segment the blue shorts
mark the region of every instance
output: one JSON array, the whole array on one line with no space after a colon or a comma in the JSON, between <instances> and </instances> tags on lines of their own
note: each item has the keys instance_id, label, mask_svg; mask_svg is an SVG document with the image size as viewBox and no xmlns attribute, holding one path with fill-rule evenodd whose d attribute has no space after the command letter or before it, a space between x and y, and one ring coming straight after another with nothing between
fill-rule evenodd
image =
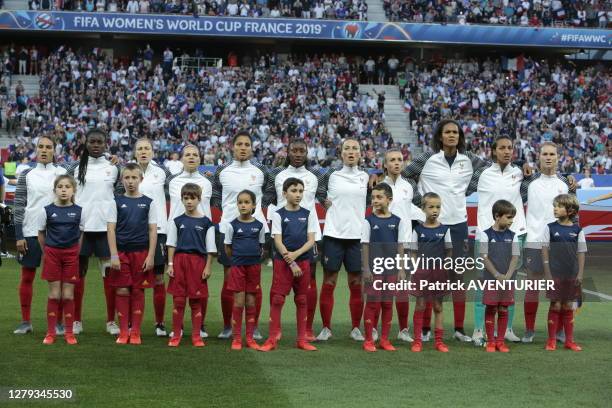
<instances>
[{"instance_id":1,"label":"blue shorts","mask_svg":"<svg viewBox=\"0 0 612 408\"><path fill-rule=\"evenodd\" d=\"M452 254L453 258L466 258L467 254L464 247L467 242L468 238L468 227L467 222L457 224L449 225L449 229L451 237L452 245Z\"/></svg>"},{"instance_id":2,"label":"blue shorts","mask_svg":"<svg viewBox=\"0 0 612 408\"><path fill-rule=\"evenodd\" d=\"M321 258L323 267L325 271L334 272L338 272L344 263L345 270L350 273L361 273L361 246L360 239L342 239L324 236L322 242L322 254Z\"/></svg>"},{"instance_id":3,"label":"blue shorts","mask_svg":"<svg viewBox=\"0 0 612 408\"><path fill-rule=\"evenodd\" d=\"M215 225L215 239L217 250L218 257L217 262L225 267L231 267L231 261L228 257L225 251L225 247L224 240L225 235L219 231L219 225Z\"/></svg>"},{"instance_id":4,"label":"blue shorts","mask_svg":"<svg viewBox=\"0 0 612 408\"><path fill-rule=\"evenodd\" d=\"M37 268L40 266L41 262L42 253L37 237L24 237L26 242L28 250L24 255L18 254L17 260L23 267L30 268Z\"/></svg>"},{"instance_id":5,"label":"blue shorts","mask_svg":"<svg viewBox=\"0 0 612 408\"><path fill-rule=\"evenodd\" d=\"M110 258L110 250L108 245L107 232L103 231L101 232L84 232L82 245L80 251L80 256L85 257L90 257L92 254L99 258Z\"/></svg>"},{"instance_id":6,"label":"blue shorts","mask_svg":"<svg viewBox=\"0 0 612 408\"><path fill-rule=\"evenodd\" d=\"M525 269L528 276L537 275L543 275L544 273L543 263L542 256L542 250L533 248L525 248L523 258L524 256L524 261L523 265Z\"/></svg>"},{"instance_id":7,"label":"blue shorts","mask_svg":"<svg viewBox=\"0 0 612 408\"><path fill-rule=\"evenodd\" d=\"M166 234L157 234L157 242L154 257L154 267L155 265L154 271L155 275L162 274L165 272L163 266L165 266L167 259L166 241L167 237Z\"/></svg>"}]
</instances>

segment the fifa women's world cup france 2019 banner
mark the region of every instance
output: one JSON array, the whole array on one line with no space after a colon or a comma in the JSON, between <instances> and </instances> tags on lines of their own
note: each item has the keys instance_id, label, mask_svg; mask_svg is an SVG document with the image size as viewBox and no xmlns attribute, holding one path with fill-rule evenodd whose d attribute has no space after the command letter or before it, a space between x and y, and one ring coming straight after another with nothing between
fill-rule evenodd
<instances>
[{"instance_id":1,"label":"fifa women's world cup france 2019 banner","mask_svg":"<svg viewBox=\"0 0 612 408\"><path fill-rule=\"evenodd\" d=\"M381 22L259 18L201 17L178 15L68 12L56 11L1 11L0 16L0 30L36 30L78 32L151 34L199 36L256 37L327 40L367 41L426 42L430 43L517 46L594 48L607 49L612 48L612 34L610 30L590 29L544 28L499 26L421 24Z\"/></svg>"}]
</instances>

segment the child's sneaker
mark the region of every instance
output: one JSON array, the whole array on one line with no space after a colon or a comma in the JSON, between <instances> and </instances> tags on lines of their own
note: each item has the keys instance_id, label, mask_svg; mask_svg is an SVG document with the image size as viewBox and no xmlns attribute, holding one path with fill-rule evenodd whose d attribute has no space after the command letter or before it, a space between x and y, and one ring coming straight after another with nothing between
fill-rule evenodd
<instances>
[{"instance_id":1,"label":"child's sneaker","mask_svg":"<svg viewBox=\"0 0 612 408\"><path fill-rule=\"evenodd\" d=\"M496 346L497 351L504 353L508 353L510 350L505 344L504 342L499 342L501 343L497 343Z\"/></svg>"},{"instance_id":2,"label":"child's sneaker","mask_svg":"<svg viewBox=\"0 0 612 408\"><path fill-rule=\"evenodd\" d=\"M364 341L363 345L363 349L368 352L376 352L377 350L373 341Z\"/></svg>"},{"instance_id":3,"label":"child's sneaker","mask_svg":"<svg viewBox=\"0 0 612 408\"><path fill-rule=\"evenodd\" d=\"M545 346L545 350L550 351L555 351L556 349L556 339L548 339Z\"/></svg>"},{"instance_id":4,"label":"child's sneaker","mask_svg":"<svg viewBox=\"0 0 612 408\"><path fill-rule=\"evenodd\" d=\"M202 338L198 336L199 337L192 338L192 345L195 347L204 347L205 345L205 344Z\"/></svg>"},{"instance_id":5,"label":"child's sneaker","mask_svg":"<svg viewBox=\"0 0 612 408\"><path fill-rule=\"evenodd\" d=\"M47 334L44 339L43 342L43 344L48 345L54 344L56 336L52 334Z\"/></svg>"},{"instance_id":6,"label":"child's sneaker","mask_svg":"<svg viewBox=\"0 0 612 408\"><path fill-rule=\"evenodd\" d=\"M379 343L379 347L386 351L396 351L396 348L387 340L381 340Z\"/></svg>"},{"instance_id":7,"label":"child's sneaker","mask_svg":"<svg viewBox=\"0 0 612 408\"><path fill-rule=\"evenodd\" d=\"M131 332L129 338L129 343L133 345L141 345L142 343L140 333L136 332Z\"/></svg>"},{"instance_id":8,"label":"child's sneaker","mask_svg":"<svg viewBox=\"0 0 612 408\"><path fill-rule=\"evenodd\" d=\"M235 350L237 351L242 349L242 341L240 340L233 340L231 344L231 350Z\"/></svg>"},{"instance_id":9,"label":"child's sneaker","mask_svg":"<svg viewBox=\"0 0 612 408\"><path fill-rule=\"evenodd\" d=\"M248 348L255 350L259 350L260 346L258 345L254 339L247 339L246 342L247 349Z\"/></svg>"},{"instance_id":10,"label":"child's sneaker","mask_svg":"<svg viewBox=\"0 0 612 408\"><path fill-rule=\"evenodd\" d=\"M440 352L447 353L445 352L449 352L449 350L448 346L441 342L435 345L435 349Z\"/></svg>"},{"instance_id":11,"label":"child's sneaker","mask_svg":"<svg viewBox=\"0 0 612 408\"><path fill-rule=\"evenodd\" d=\"M259 347L259 351L266 352L268 352L276 349L277 347L277 342L273 339L269 338L263 345Z\"/></svg>"},{"instance_id":12,"label":"child's sneaker","mask_svg":"<svg viewBox=\"0 0 612 408\"><path fill-rule=\"evenodd\" d=\"M566 342L564 346L565 349L567 349L578 352L578 351L582 351L582 347L577 344L573 342Z\"/></svg>"},{"instance_id":13,"label":"child's sneaker","mask_svg":"<svg viewBox=\"0 0 612 408\"><path fill-rule=\"evenodd\" d=\"M171 338L168 343L168 346L171 347L178 347L180 343L181 339L181 337L171 337Z\"/></svg>"},{"instance_id":14,"label":"child's sneaker","mask_svg":"<svg viewBox=\"0 0 612 408\"><path fill-rule=\"evenodd\" d=\"M77 344L77 340L74 334L66 334L64 335L66 343L69 345L75 345Z\"/></svg>"},{"instance_id":15,"label":"child's sneaker","mask_svg":"<svg viewBox=\"0 0 612 408\"><path fill-rule=\"evenodd\" d=\"M486 352L490 352L488 353L494 352L496 351L496 347L495 343L489 342L487 342L486 347Z\"/></svg>"},{"instance_id":16,"label":"child's sneaker","mask_svg":"<svg viewBox=\"0 0 612 408\"><path fill-rule=\"evenodd\" d=\"M116 340L116 344L124 345L129 343L130 338L129 337L127 334L122 335L120 334Z\"/></svg>"},{"instance_id":17,"label":"child's sneaker","mask_svg":"<svg viewBox=\"0 0 612 408\"><path fill-rule=\"evenodd\" d=\"M308 342L306 341L301 341L296 343L297 348L307 351L317 351L317 348Z\"/></svg>"},{"instance_id":18,"label":"child's sneaker","mask_svg":"<svg viewBox=\"0 0 612 408\"><path fill-rule=\"evenodd\" d=\"M421 352L422 350L422 343L419 341L414 341L411 347L411 351L414 352Z\"/></svg>"}]
</instances>

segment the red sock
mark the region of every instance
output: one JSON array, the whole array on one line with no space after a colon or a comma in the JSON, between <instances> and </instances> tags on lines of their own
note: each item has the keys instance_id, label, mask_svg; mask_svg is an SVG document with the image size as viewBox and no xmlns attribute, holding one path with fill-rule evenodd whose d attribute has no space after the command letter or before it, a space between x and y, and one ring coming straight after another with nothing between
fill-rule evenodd
<instances>
[{"instance_id":1,"label":"red sock","mask_svg":"<svg viewBox=\"0 0 612 408\"><path fill-rule=\"evenodd\" d=\"M301 342L305 340L307 324L307 294L295 295L294 301L296 306L296 315L297 337L297 341Z\"/></svg>"},{"instance_id":2,"label":"red sock","mask_svg":"<svg viewBox=\"0 0 612 408\"><path fill-rule=\"evenodd\" d=\"M366 302L364 314L365 340L370 342L373 341L373 333L374 323L377 316L380 312L381 307L381 303L378 301L373 301L369 300Z\"/></svg>"},{"instance_id":3,"label":"red sock","mask_svg":"<svg viewBox=\"0 0 612 408\"><path fill-rule=\"evenodd\" d=\"M153 292L153 299L155 315L155 323L163 323L164 321L165 310L166 300L166 290L164 282L154 285Z\"/></svg>"},{"instance_id":4,"label":"red sock","mask_svg":"<svg viewBox=\"0 0 612 408\"><path fill-rule=\"evenodd\" d=\"M496 341L499 345L499 343L504 343L506 328L507 330L508 320L508 311L507 309L505 310L498 310L497 329L497 336Z\"/></svg>"},{"instance_id":5,"label":"red sock","mask_svg":"<svg viewBox=\"0 0 612 408\"><path fill-rule=\"evenodd\" d=\"M81 322L82 320L82 309L83 299L85 287L85 276L81 276L79 280L75 285L74 292L75 309L74 316L74 320Z\"/></svg>"},{"instance_id":6,"label":"red sock","mask_svg":"<svg viewBox=\"0 0 612 408\"><path fill-rule=\"evenodd\" d=\"M33 294L33 281L35 277L36 268L31 268L21 267L21 279L19 287L19 295L21 307L22 321L29 322L31 318L31 306Z\"/></svg>"},{"instance_id":7,"label":"red sock","mask_svg":"<svg viewBox=\"0 0 612 408\"><path fill-rule=\"evenodd\" d=\"M334 293L335 285L326 283L323 283L321 290L319 305L320 307L320 311L323 327L331 328L331 321L334 304Z\"/></svg>"},{"instance_id":8,"label":"red sock","mask_svg":"<svg viewBox=\"0 0 612 408\"><path fill-rule=\"evenodd\" d=\"M443 335L444 331L445 330L436 328L435 330L434 328L434 335L435 343L436 345L444 343L443 342Z\"/></svg>"},{"instance_id":9,"label":"red sock","mask_svg":"<svg viewBox=\"0 0 612 408\"><path fill-rule=\"evenodd\" d=\"M524 307L525 327L527 331L535 332L535 324L539 301L538 302L539 291L527 290L525 296Z\"/></svg>"},{"instance_id":10,"label":"red sock","mask_svg":"<svg viewBox=\"0 0 612 408\"><path fill-rule=\"evenodd\" d=\"M424 330L430 331L431 329L431 320L433 307L433 303L428 301L427 303L426 301L425 308L423 314L423 321L422 326Z\"/></svg>"},{"instance_id":11,"label":"red sock","mask_svg":"<svg viewBox=\"0 0 612 408\"><path fill-rule=\"evenodd\" d=\"M280 332L280 326L282 310L285 300L285 296L278 294L271 294L270 315L270 319L269 338L275 340Z\"/></svg>"},{"instance_id":12,"label":"red sock","mask_svg":"<svg viewBox=\"0 0 612 408\"><path fill-rule=\"evenodd\" d=\"M565 337L566 339L564 343L569 344L574 342L573 334L574 328L574 311L570 309L562 311L563 326L565 333Z\"/></svg>"},{"instance_id":13,"label":"red sock","mask_svg":"<svg viewBox=\"0 0 612 408\"><path fill-rule=\"evenodd\" d=\"M105 296L106 300L107 318L107 322L114 321L115 319L115 313L116 309L115 300L115 289L109 283L108 277L110 274L110 268L106 268L106 277L103 279Z\"/></svg>"},{"instance_id":14,"label":"red sock","mask_svg":"<svg viewBox=\"0 0 612 408\"><path fill-rule=\"evenodd\" d=\"M63 299L59 299L57 315L57 320L59 324L63 324L63 310L64 312L63 305L64 307Z\"/></svg>"},{"instance_id":15,"label":"red sock","mask_svg":"<svg viewBox=\"0 0 612 408\"><path fill-rule=\"evenodd\" d=\"M246 324L245 322L246 330L246 337L247 341L253 340L253 335L256 325L256 306L247 307L245 309L245 316Z\"/></svg>"},{"instance_id":16,"label":"red sock","mask_svg":"<svg viewBox=\"0 0 612 408\"><path fill-rule=\"evenodd\" d=\"M59 303L59 299L54 299L48 298L47 307L47 324L48 326L47 330L47 334L52 335L56 335L57 316L57 312Z\"/></svg>"},{"instance_id":17,"label":"red sock","mask_svg":"<svg viewBox=\"0 0 612 408\"><path fill-rule=\"evenodd\" d=\"M527 331L535 331L535 324L536 318L539 302L524 302L525 327Z\"/></svg>"},{"instance_id":18,"label":"red sock","mask_svg":"<svg viewBox=\"0 0 612 408\"><path fill-rule=\"evenodd\" d=\"M564 329L564 318L563 309L559 314L557 324L557 332L559 332Z\"/></svg>"},{"instance_id":19,"label":"red sock","mask_svg":"<svg viewBox=\"0 0 612 408\"><path fill-rule=\"evenodd\" d=\"M205 321L207 310L208 301L208 297L206 297L200 299L201 303L202 324L203 327L205 325Z\"/></svg>"},{"instance_id":20,"label":"red sock","mask_svg":"<svg viewBox=\"0 0 612 408\"><path fill-rule=\"evenodd\" d=\"M233 292L229 291L227 288L227 281L224 279L223 285L221 293L221 302L222 312L224 324L224 329L232 326L231 321L233 317L233 308L234 296Z\"/></svg>"},{"instance_id":21,"label":"red sock","mask_svg":"<svg viewBox=\"0 0 612 408\"><path fill-rule=\"evenodd\" d=\"M487 338L487 341L493 343L495 338L494 336L495 322L495 316L498 309L494 306L490 305L486 305L485 310L485 330Z\"/></svg>"},{"instance_id":22,"label":"red sock","mask_svg":"<svg viewBox=\"0 0 612 408\"><path fill-rule=\"evenodd\" d=\"M463 332L464 325L466 304L465 303L465 291L454 291L452 294L453 301L454 321L454 326L455 330Z\"/></svg>"},{"instance_id":23,"label":"red sock","mask_svg":"<svg viewBox=\"0 0 612 408\"><path fill-rule=\"evenodd\" d=\"M318 293L317 292L317 288L316 279L312 278L309 285L307 296L307 325L306 323L307 330L312 331L315 313L316 311ZM311 269L312 273L314 273L313 269Z\"/></svg>"},{"instance_id":24,"label":"red sock","mask_svg":"<svg viewBox=\"0 0 612 408\"><path fill-rule=\"evenodd\" d=\"M192 331L192 339L201 339L200 333L200 329L202 325L201 299L189 299L190 309L191 307Z\"/></svg>"},{"instance_id":25,"label":"red sock","mask_svg":"<svg viewBox=\"0 0 612 408\"><path fill-rule=\"evenodd\" d=\"M232 318L231 322L232 326L233 340L236 341L241 341L242 337L242 318L244 307L240 307L234 306L232 309Z\"/></svg>"},{"instance_id":26,"label":"red sock","mask_svg":"<svg viewBox=\"0 0 612 408\"><path fill-rule=\"evenodd\" d=\"M186 298L182 297L174 296L173 299L173 310L172 325L172 329L174 333L174 337L180 337L183 325L184 313L186 305Z\"/></svg>"},{"instance_id":27,"label":"red sock","mask_svg":"<svg viewBox=\"0 0 612 408\"><path fill-rule=\"evenodd\" d=\"M127 336L129 329L130 307L130 295L124 295L116 294L116 303L118 319L119 320L120 336Z\"/></svg>"},{"instance_id":28,"label":"red sock","mask_svg":"<svg viewBox=\"0 0 612 408\"><path fill-rule=\"evenodd\" d=\"M393 301L385 301L381 303L382 310L381 313L381 340L389 340L389 334L390 332L393 313Z\"/></svg>"},{"instance_id":29,"label":"red sock","mask_svg":"<svg viewBox=\"0 0 612 408\"><path fill-rule=\"evenodd\" d=\"M361 320L363 313L364 304L362 296L362 286L360 282L355 284L349 285L350 293L350 297L349 304L352 323L352 328L360 327Z\"/></svg>"},{"instance_id":30,"label":"red sock","mask_svg":"<svg viewBox=\"0 0 612 408\"><path fill-rule=\"evenodd\" d=\"M256 309L255 322L255 327L259 326L258 325L259 318L262 305L262 292L261 285L260 285L258 290L255 295L255 305Z\"/></svg>"},{"instance_id":31,"label":"red sock","mask_svg":"<svg viewBox=\"0 0 612 408\"><path fill-rule=\"evenodd\" d=\"M557 329L558 319L560 312L561 311L554 310L551 305L548 314L548 340L551 341L556 341L556 337ZM566 337L567 339L567 335L566 333Z\"/></svg>"},{"instance_id":32,"label":"red sock","mask_svg":"<svg viewBox=\"0 0 612 408\"><path fill-rule=\"evenodd\" d=\"M414 341L417 342L421 342L422 336L423 322L423 318L424 310L415 309L413 316L413 329Z\"/></svg>"},{"instance_id":33,"label":"red sock","mask_svg":"<svg viewBox=\"0 0 612 408\"><path fill-rule=\"evenodd\" d=\"M408 328L409 305L409 301L400 301L396 298L395 304L398 317L398 322L400 331Z\"/></svg>"},{"instance_id":34,"label":"red sock","mask_svg":"<svg viewBox=\"0 0 612 408\"><path fill-rule=\"evenodd\" d=\"M64 319L65 334L73 334L74 312L74 308L75 304L73 299L62 299Z\"/></svg>"},{"instance_id":35,"label":"red sock","mask_svg":"<svg viewBox=\"0 0 612 408\"><path fill-rule=\"evenodd\" d=\"M141 332L141 326L143 318L145 304L144 291L143 289L139 289L133 288L131 294L130 299L132 331L139 333Z\"/></svg>"}]
</instances>

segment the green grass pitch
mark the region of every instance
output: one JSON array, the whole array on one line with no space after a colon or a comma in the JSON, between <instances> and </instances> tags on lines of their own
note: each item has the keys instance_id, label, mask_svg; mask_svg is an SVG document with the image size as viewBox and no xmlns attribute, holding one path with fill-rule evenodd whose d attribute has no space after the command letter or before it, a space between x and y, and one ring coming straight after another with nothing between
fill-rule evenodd
<instances>
[{"instance_id":1,"label":"green grass pitch","mask_svg":"<svg viewBox=\"0 0 612 408\"><path fill-rule=\"evenodd\" d=\"M0 275L0 387L3 393L0 405L28 406L141 407L376 407L432 406L475 407L486 406L531 407L566 406L609 407L612 400L611 374L612 370L612 302L587 302L576 319L576 339L584 348L584 352L576 353L561 349L555 352L544 352L546 303L541 303L538 315L536 343L531 345L512 345L510 354L489 354L468 344L460 344L449 338L452 326L452 304L445 304L445 327L450 353L444 354L434 351L431 343L426 343L422 354L411 353L408 345L393 341L400 349L396 352L365 353L359 344L349 339L348 291L343 273L336 291L336 306L334 312L334 337L326 344L317 344L319 351L310 353L295 349L295 311L292 298L288 297L283 315L283 338L277 351L264 353L248 350L230 353L228 341L209 339L204 349L194 349L187 336L178 350L166 347L167 340L153 337L152 291L147 291L143 346L117 346L105 330L105 309L100 275L92 262L87 282L84 311L84 331L77 346L69 347L60 338L54 346L42 346L45 331L46 283L36 277L32 315L34 335L18 336L11 334L19 319L18 287L19 269L15 260L4 260ZM74 389L75 402L28 401L10 402L5 398L8 388L47 389ZM207 326L211 335L216 336L222 324L219 298L222 270L216 265L211 279ZM263 266L264 301L261 329L267 334L268 294L272 269ZM523 334L522 306L519 301L514 324L517 334ZM466 331L471 334L473 307L471 303L467 306ZM167 325L171 316L171 298L168 298ZM314 331L321 329L318 313ZM611 287L605 278L598 287ZM398 333L394 315L393 338ZM610 267L600 270L601 277L606 274ZM190 331L190 322L186 319L186 330ZM321 280L320 267L317 276Z\"/></svg>"}]
</instances>

